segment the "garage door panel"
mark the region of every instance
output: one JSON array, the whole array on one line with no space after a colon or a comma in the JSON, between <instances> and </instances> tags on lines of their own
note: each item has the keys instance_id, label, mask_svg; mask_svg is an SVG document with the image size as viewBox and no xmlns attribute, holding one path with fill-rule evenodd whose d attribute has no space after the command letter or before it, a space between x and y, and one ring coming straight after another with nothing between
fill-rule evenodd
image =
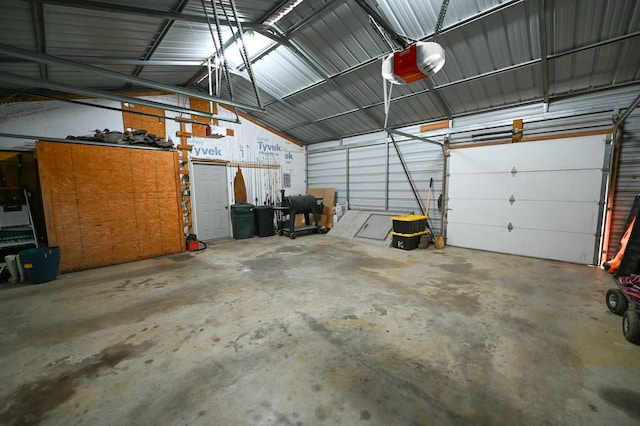
<instances>
[{"instance_id":1,"label":"garage door panel","mask_svg":"<svg viewBox=\"0 0 640 426\"><path fill-rule=\"evenodd\" d=\"M450 173L486 173L510 171L515 167L517 171L588 169L602 168L602 153L605 147L605 138L600 135L594 136L556 140L542 141L480 147L454 150L456 161L450 163ZM478 156L477 150L482 150L482 154ZM505 147L509 148L507 153Z\"/></svg>"},{"instance_id":2,"label":"garage door panel","mask_svg":"<svg viewBox=\"0 0 640 426\"><path fill-rule=\"evenodd\" d=\"M600 190L594 191L594 188L600 188L602 181L602 163L598 169L563 171L533 172L518 173L513 180L516 186L514 199L533 200L574 201L578 202L589 201L597 203L600 197Z\"/></svg>"},{"instance_id":3,"label":"garage door panel","mask_svg":"<svg viewBox=\"0 0 640 426\"><path fill-rule=\"evenodd\" d=\"M519 173L512 177L511 173L467 174L452 175L450 182L449 193L451 198L509 200L512 196L517 200L547 200L570 201L599 201L599 191L596 195L592 189L600 186L602 181L602 170L590 170L558 171L523 172Z\"/></svg>"},{"instance_id":4,"label":"garage door panel","mask_svg":"<svg viewBox=\"0 0 640 426\"><path fill-rule=\"evenodd\" d=\"M554 231L558 232L593 233L597 225L599 211L598 206L588 202L525 201L517 202L512 205L507 202L499 200L450 200L449 205L451 212L455 212L454 219L449 222L453 227L458 224L483 225L507 228L510 222L515 228L524 228L535 230Z\"/></svg>"},{"instance_id":5,"label":"garage door panel","mask_svg":"<svg viewBox=\"0 0 640 426\"><path fill-rule=\"evenodd\" d=\"M592 263L595 259L597 232L602 211L601 205L604 160L606 149L605 136L598 135L581 138L571 138L538 142L496 145L452 150L450 156L448 203L448 237L451 245L582 263Z\"/></svg>"},{"instance_id":6,"label":"garage door panel","mask_svg":"<svg viewBox=\"0 0 640 426\"><path fill-rule=\"evenodd\" d=\"M505 253L505 247L509 248L508 254L528 256L585 264L591 263L593 256L593 248L595 244L595 237L591 235L571 233L567 232L537 231L515 228L510 232L504 227L483 226L460 224L448 232L448 245ZM457 241L464 241L463 245ZM548 243L553 240L553 244Z\"/></svg>"}]
</instances>

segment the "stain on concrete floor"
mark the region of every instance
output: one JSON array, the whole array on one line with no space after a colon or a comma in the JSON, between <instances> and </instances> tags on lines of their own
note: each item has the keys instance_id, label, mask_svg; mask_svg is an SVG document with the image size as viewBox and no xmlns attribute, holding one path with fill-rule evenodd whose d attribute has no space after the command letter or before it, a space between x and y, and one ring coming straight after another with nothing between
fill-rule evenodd
<instances>
[{"instance_id":1,"label":"stain on concrete floor","mask_svg":"<svg viewBox=\"0 0 640 426\"><path fill-rule=\"evenodd\" d=\"M637 424L640 397L634 387L640 377L640 347L628 344L620 332L620 318L608 313L603 296L612 281L604 272L588 267L453 248L407 251L319 235L296 238L273 237L221 242L204 251L63 275L53 282L36 286L1 286L0 313L6 324L0 331L0 424L45 424L330 425L607 424Z\"/></svg>"},{"instance_id":2,"label":"stain on concrete floor","mask_svg":"<svg viewBox=\"0 0 640 426\"><path fill-rule=\"evenodd\" d=\"M94 379L100 374L106 374L123 361L137 356L153 345L151 342L145 342L138 345L119 343L104 349L97 354L81 359L71 356L49 363L43 376L31 382L23 383L9 398L5 403L9 407L0 413L0 424L12 425L29 424L35 424L46 418L47 414L73 397L81 380Z\"/></svg>"}]
</instances>

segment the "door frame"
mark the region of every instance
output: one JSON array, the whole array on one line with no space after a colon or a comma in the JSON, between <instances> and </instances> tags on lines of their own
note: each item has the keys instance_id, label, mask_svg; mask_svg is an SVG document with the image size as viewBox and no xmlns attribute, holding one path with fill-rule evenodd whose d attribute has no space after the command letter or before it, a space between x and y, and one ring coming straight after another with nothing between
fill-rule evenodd
<instances>
[{"instance_id":1,"label":"door frame","mask_svg":"<svg viewBox=\"0 0 640 426\"><path fill-rule=\"evenodd\" d=\"M604 243L604 224L608 210L607 197L608 189L611 172L610 164L612 156L612 140L610 131L593 131L582 133L570 133L531 138L530 140L524 139L519 143L551 142L557 139L560 144L563 140L597 137L602 137L601 143L604 145L603 162L601 166L602 175L599 192L598 212L594 231L594 245L592 255L592 261L587 265L601 266L602 262L601 257ZM445 212L445 232L448 233L450 217L449 212L451 209L449 205L450 200L451 160L451 150L458 151L465 151L469 149L478 148L489 146L511 146L514 144L508 142L494 143L489 142L487 143L469 144L453 147L448 147L447 159L445 167L445 172L447 179L444 208ZM548 258L549 259L572 263L577 262ZM522 256L530 256L511 253L506 253ZM489 250L482 248L477 248L480 250ZM578 261L577 264L583 264Z\"/></svg>"},{"instance_id":2,"label":"door frame","mask_svg":"<svg viewBox=\"0 0 640 426\"><path fill-rule=\"evenodd\" d=\"M208 166L224 168L225 174L225 184L223 188L227 205L226 210L226 218L229 228L229 235L219 238L227 238L232 236L232 229L231 218L229 209L230 205L229 192L227 183L229 179L229 175L228 168L226 163L206 161L206 160L190 160L190 170L192 171L190 181L190 194L193 225L194 232L197 236L199 232L198 228L197 207L197 201L196 197L197 187L195 176L195 166Z\"/></svg>"}]
</instances>

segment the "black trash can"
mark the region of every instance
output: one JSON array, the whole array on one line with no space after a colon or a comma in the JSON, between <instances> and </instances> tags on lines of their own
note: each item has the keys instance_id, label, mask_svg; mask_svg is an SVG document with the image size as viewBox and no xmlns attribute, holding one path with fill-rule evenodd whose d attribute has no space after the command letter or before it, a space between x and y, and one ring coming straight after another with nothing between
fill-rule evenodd
<instances>
[{"instance_id":1,"label":"black trash can","mask_svg":"<svg viewBox=\"0 0 640 426\"><path fill-rule=\"evenodd\" d=\"M231 217L233 232L233 237L236 239L243 239L254 237L255 227L254 219L255 207L253 204L245 203L231 204Z\"/></svg>"},{"instance_id":2,"label":"black trash can","mask_svg":"<svg viewBox=\"0 0 640 426\"><path fill-rule=\"evenodd\" d=\"M272 236L275 234L274 221L274 211L273 206L265 206L255 206L255 232L257 236L261 237Z\"/></svg>"}]
</instances>

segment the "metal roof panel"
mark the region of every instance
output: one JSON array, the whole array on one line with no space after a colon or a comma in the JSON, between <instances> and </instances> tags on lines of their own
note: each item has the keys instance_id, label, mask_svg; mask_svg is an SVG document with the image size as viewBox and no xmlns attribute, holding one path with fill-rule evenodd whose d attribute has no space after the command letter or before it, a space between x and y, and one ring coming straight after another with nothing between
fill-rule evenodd
<instances>
[{"instance_id":1,"label":"metal roof panel","mask_svg":"<svg viewBox=\"0 0 640 426\"><path fill-rule=\"evenodd\" d=\"M271 94L278 97L285 97L300 90L319 82L323 79L318 75L295 55L290 49L281 46L262 58L253 65L253 70L257 81Z\"/></svg>"},{"instance_id":2,"label":"metal roof panel","mask_svg":"<svg viewBox=\"0 0 640 426\"><path fill-rule=\"evenodd\" d=\"M415 40L424 38L434 32L442 4L442 0L406 0L402 1L390 0L378 0L378 4L384 15L393 26L397 32ZM444 27L448 26L473 16L480 12L501 4L503 0L468 0L463 2L455 1L449 3L444 21Z\"/></svg>"},{"instance_id":3,"label":"metal roof panel","mask_svg":"<svg viewBox=\"0 0 640 426\"><path fill-rule=\"evenodd\" d=\"M547 36L550 54L558 53L624 35L640 31L640 1L603 1L581 0L555 0L547 2Z\"/></svg>"},{"instance_id":4,"label":"metal roof panel","mask_svg":"<svg viewBox=\"0 0 640 426\"><path fill-rule=\"evenodd\" d=\"M625 40L620 42L578 52L571 55L562 56L549 61L550 88L550 95L564 95L587 90L608 87L613 83L622 84L637 81L640 77L640 50L637 45L637 41L631 40Z\"/></svg>"},{"instance_id":5,"label":"metal roof panel","mask_svg":"<svg viewBox=\"0 0 640 426\"><path fill-rule=\"evenodd\" d=\"M286 98L287 103L297 110L304 112L306 115L319 118L324 118L355 109L358 109L355 105L341 94L335 87L328 83L324 83L298 93L294 96Z\"/></svg>"},{"instance_id":6,"label":"metal roof panel","mask_svg":"<svg viewBox=\"0 0 640 426\"><path fill-rule=\"evenodd\" d=\"M323 141L331 139L336 139L339 135L332 133L322 126L316 123L313 123L287 130L286 133L296 140L306 143L311 143Z\"/></svg>"},{"instance_id":7,"label":"metal roof panel","mask_svg":"<svg viewBox=\"0 0 640 426\"><path fill-rule=\"evenodd\" d=\"M33 21L30 2L13 2L10 13L0 13L0 42L6 44L25 49L31 49L35 50L36 44L35 35L33 29Z\"/></svg>"},{"instance_id":8,"label":"metal roof panel","mask_svg":"<svg viewBox=\"0 0 640 426\"><path fill-rule=\"evenodd\" d=\"M293 41L297 42L304 50L308 51L311 57L332 75L343 71L391 50L369 23L368 17L358 5L353 2L347 2L339 5L315 20L293 35Z\"/></svg>"},{"instance_id":9,"label":"metal roof panel","mask_svg":"<svg viewBox=\"0 0 640 426\"><path fill-rule=\"evenodd\" d=\"M491 109L519 103L525 103L541 99L542 95L540 67L538 63L496 75L493 75L469 81L463 84L454 84L437 89L447 100L454 114L466 114L474 111Z\"/></svg>"}]
</instances>

